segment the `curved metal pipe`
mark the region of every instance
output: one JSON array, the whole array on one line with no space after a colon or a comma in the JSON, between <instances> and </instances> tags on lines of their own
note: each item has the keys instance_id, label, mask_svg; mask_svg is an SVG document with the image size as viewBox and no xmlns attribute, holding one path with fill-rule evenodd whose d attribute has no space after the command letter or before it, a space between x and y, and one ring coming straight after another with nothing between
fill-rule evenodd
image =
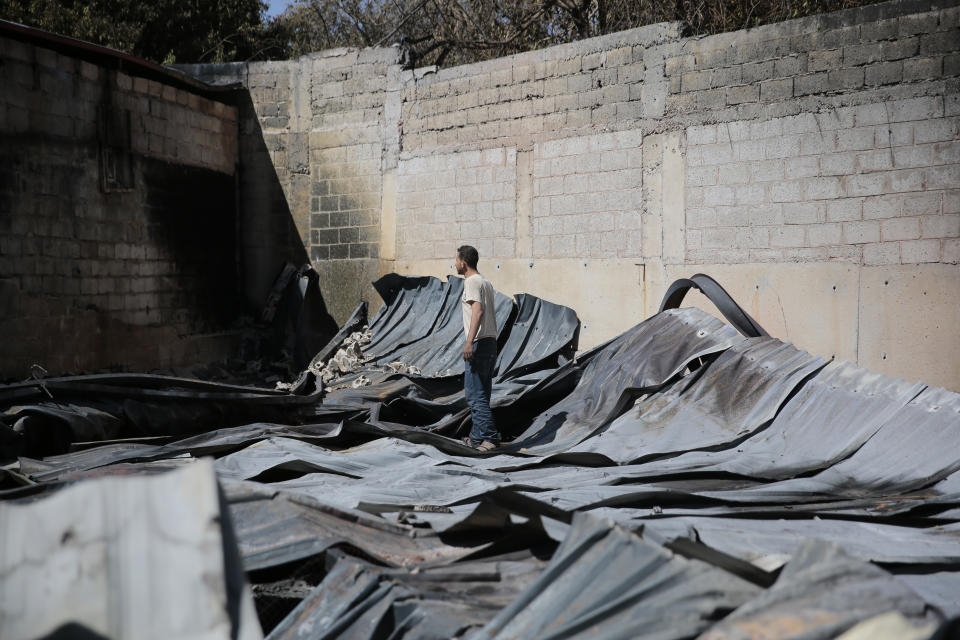
<instances>
[{"instance_id":1,"label":"curved metal pipe","mask_svg":"<svg viewBox=\"0 0 960 640\"><path fill-rule=\"evenodd\" d=\"M747 313L737 304L726 290L712 278L704 274L696 274L690 278L678 279L672 283L665 294L658 311L669 309L679 308L687 292L692 288L701 291L717 308L728 322L746 337L769 337L768 333Z\"/></svg>"}]
</instances>

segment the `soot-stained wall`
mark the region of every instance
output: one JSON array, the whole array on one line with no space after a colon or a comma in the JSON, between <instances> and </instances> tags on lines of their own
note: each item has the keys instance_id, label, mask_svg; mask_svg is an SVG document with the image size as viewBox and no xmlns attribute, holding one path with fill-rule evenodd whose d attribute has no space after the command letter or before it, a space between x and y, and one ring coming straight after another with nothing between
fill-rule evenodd
<instances>
[{"instance_id":1,"label":"soot-stained wall","mask_svg":"<svg viewBox=\"0 0 960 640\"><path fill-rule=\"evenodd\" d=\"M236 109L214 95L155 69L141 75L139 65L118 63L109 52L81 50L70 44L7 31L0 36L0 247L0 379L29 377L31 365L38 364L53 374L109 369L152 370L206 361L228 355L236 337L227 330L239 310L236 261Z\"/></svg>"}]
</instances>

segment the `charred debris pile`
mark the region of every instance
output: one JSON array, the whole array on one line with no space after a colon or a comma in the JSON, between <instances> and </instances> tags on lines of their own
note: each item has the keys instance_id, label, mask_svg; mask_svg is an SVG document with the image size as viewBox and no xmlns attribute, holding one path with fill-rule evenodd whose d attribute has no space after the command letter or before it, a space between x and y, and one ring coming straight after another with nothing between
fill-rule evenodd
<instances>
[{"instance_id":1,"label":"charred debris pile","mask_svg":"<svg viewBox=\"0 0 960 640\"><path fill-rule=\"evenodd\" d=\"M4 460L0 518L0 637L98 637L367 638L797 638L956 637L960 595L960 394L871 373L845 362L827 362L768 335L711 280L701 275L670 288L661 311L608 342L577 355L579 321L574 311L530 295L496 296L499 350L491 404L506 445L481 455L459 441L471 424L462 389L461 280L389 275L374 283L385 304L371 320L362 304L342 328L319 312L317 279L300 272L277 284L274 311L288 286L300 286L302 310L291 316L287 348L301 375L270 387L164 376L117 374L38 379L0 387L0 451ZM728 322L679 304L688 288L698 287L716 303Z\"/></svg>"}]
</instances>

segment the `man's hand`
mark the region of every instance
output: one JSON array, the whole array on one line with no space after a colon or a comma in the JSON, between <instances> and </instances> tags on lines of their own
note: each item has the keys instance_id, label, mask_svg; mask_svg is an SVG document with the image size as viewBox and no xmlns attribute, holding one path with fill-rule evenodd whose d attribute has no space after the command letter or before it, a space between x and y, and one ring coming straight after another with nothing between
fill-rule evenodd
<instances>
[{"instance_id":1,"label":"man's hand","mask_svg":"<svg viewBox=\"0 0 960 640\"><path fill-rule=\"evenodd\" d=\"M472 342L468 341L464 347L463 354L463 358L466 362L472 360L474 351Z\"/></svg>"}]
</instances>

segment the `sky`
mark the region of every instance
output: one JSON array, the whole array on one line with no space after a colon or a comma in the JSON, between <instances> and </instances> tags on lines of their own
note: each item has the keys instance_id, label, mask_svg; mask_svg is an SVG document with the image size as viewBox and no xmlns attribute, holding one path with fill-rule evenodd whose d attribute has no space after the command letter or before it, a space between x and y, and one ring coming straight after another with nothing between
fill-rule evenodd
<instances>
[{"instance_id":1,"label":"sky","mask_svg":"<svg viewBox=\"0 0 960 640\"><path fill-rule=\"evenodd\" d=\"M266 14L269 17L274 17L280 13L290 4L290 0L266 0L268 7Z\"/></svg>"}]
</instances>

